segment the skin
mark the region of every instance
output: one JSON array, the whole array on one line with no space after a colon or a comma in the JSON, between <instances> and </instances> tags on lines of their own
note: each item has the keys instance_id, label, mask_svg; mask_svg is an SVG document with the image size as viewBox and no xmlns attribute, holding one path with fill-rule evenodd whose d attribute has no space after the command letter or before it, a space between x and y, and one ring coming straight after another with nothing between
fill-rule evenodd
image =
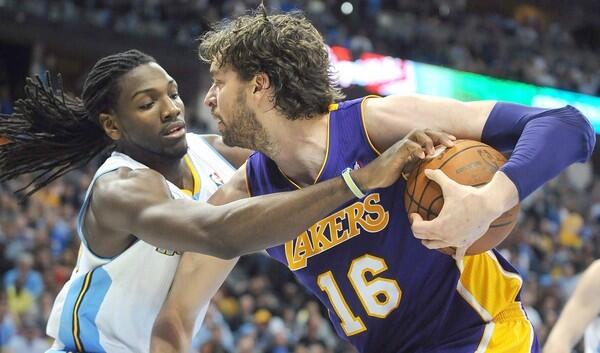
<instances>
[{"instance_id":1,"label":"skin","mask_svg":"<svg viewBox=\"0 0 600 353\"><path fill-rule=\"evenodd\" d=\"M568 301L554 327L550 333L543 349L543 353L570 353L574 347L581 338L587 325L600 314L600 272L600 260L596 260L583 274L572 296Z\"/></svg>"}]
</instances>

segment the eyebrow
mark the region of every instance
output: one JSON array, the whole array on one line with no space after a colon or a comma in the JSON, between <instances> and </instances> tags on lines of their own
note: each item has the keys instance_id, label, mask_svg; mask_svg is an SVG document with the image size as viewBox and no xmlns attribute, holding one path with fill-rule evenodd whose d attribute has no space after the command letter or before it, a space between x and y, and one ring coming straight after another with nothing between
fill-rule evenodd
<instances>
[{"instance_id":1,"label":"eyebrow","mask_svg":"<svg viewBox=\"0 0 600 353\"><path fill-rule=\"evenodd\" d=\"M135 93L132 94L131 99L133 100L137 95L150 92L157 91L155 88L146 88L148 89L143 89L135 92ZM178 85L177 84L174 79L172 79L168 81L168 86L174 85Z\"/></svg>"}]
</instances>

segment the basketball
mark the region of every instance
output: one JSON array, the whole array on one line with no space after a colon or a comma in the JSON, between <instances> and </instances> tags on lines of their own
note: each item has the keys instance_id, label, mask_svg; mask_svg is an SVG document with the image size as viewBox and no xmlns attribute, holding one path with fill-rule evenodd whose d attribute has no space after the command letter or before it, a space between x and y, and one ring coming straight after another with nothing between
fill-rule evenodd
<instances>
[{"instance_id":1,"label":"basketball","mask_svg":"<svg viewBox=\"0 0 600 353\"><path fill-rule=\"evenodd\" d=\"M477 187L484 185L490 181L497 170L506 162L506 158L499 152L493 148L479 141L463 140L457 140L454 147L444 150L433 158L422 162L411 172L407 180L404 196L405 207L408 213L418 213L425 220L434 219L440 212L444 203L442 192L438 184L431 180L425 175L424 170L429 169L441 169L448 177L461 184ZM518 215L519 205L517 205L502 215L493 222L487 232L468 249L467 254L472 255L484 252L498 245L505 239L515 226ZM454 248L438 249L447 254L454 254Z\"/></svg>"}]
</instances>

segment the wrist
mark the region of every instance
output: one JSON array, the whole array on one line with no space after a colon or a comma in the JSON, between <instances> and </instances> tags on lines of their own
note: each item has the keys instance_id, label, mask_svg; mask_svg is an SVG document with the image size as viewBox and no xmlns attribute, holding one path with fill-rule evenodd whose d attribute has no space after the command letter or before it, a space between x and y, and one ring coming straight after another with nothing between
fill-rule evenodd
<instances>
[{"instance_id":1,"label":"wrist","mask_svg":"<svg viewBox=\"0 0 600 353\"><path fill-rule=\"evenodd\" d=\"M363 191L355 181L351 174L353 170L350 168L346 168L343 172L342 170L341 176L348 189L349 189L356 198L361 199L365 197L366 195Z\"/></svg>"},{"instance_id":2,"label":"wrist","mask_svg":"<svg viewBox=\"0 0 600 353\"><path fill-rule=\"evenodd\" d=\"M356 185L362 192L366 194L370 189L368 183L368 179L364 172L360 171L363 169L356 169L349 172L352 179Z\"/></svg>"},{"instance_id":3,"label":"wrist","mask_svg":"<svg viewBox=\"0 0 600 353\"><path fill-rule=\"evenodd\" d=\"M519 200L519 195L517 187L507 175L501 171L497 171L494 175L491 181L479 189L484 200L484 208L493 216L498 217L518 204Z\"/></svg>"}]
</instances>

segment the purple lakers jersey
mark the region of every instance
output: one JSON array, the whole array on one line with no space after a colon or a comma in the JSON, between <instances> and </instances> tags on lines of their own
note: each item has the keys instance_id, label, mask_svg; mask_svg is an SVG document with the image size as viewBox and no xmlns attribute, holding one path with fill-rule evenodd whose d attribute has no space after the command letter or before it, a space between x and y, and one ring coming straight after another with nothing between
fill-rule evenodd
<instances>
[{"instance_id":1,"label":"purple lakers jersey","mask_svg":"<svg viewBox=\"0 0 600 353\"><path fill-rule=\"evenodd\" d=\"M311 290L328 309L330 319L339 335L349 341L361 352L385 353L390 352L491 352L495 341L508 339L507 331L499 325L499 320L521 320L521 346L509 351L529 352L537 346L537 341L525 316L519 297L522 281L512 266L495 251L466 257L461 270L452 257L426 248L413 236L403 202L404 181L400 180L390 187L371 191L365 198L348 202L291 241L267 250L271 256L287 266L304 286ZM339 176L345 168L360 168L378 156L378 152L370 141L364 126L362 110L365 98L332 105L329 116L327 155L317 182ZM272 160L261 153L254 153L247 162L247 177L249 189L253 196L298 189L297 185L283 174Z\"/></svg>"}]
</instances>

